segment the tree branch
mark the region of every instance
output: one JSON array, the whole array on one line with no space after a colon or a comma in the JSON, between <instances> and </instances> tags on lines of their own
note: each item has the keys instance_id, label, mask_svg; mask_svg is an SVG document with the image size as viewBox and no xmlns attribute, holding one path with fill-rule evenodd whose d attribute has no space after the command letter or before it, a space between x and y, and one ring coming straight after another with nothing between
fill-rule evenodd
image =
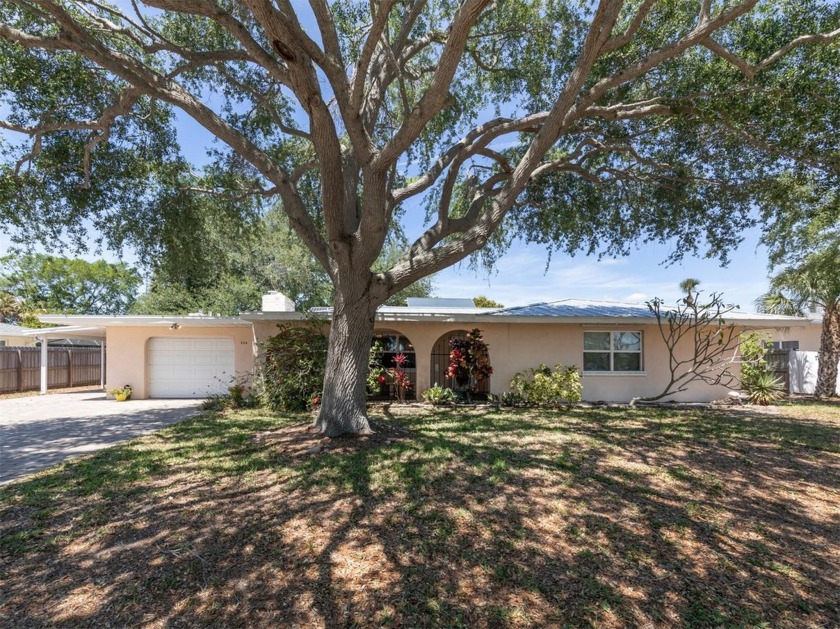
<instances>
[{"instance_id":1,"label":"tree branch","mask_svg":"<svg viewBox=\"0 0 840 629\"><path fill-rule=\"evenodd\" d=\"M757 74L773 64L794 49L809 44L818 42L829 43L840 36L840 27L830 32L821 34L811 34L798 37L757 63L751 64L740 56L713 40L711 36L704 38L701 43L712 52L724 59L737 68L748 78L752 79Z\"/></svg>"}]
</instances>

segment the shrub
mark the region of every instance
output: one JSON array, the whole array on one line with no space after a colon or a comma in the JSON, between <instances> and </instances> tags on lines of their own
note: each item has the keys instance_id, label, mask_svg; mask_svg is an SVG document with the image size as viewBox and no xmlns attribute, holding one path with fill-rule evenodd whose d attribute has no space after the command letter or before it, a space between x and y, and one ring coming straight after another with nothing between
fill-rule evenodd
<instances>
[{"instance_id":1,"label":"shrub","mask_svg":"<svg viewBox=\"0 0 840 629\"><path fill-rule=\"evenodd\" d=\"M262 393L267 405L274 410L305 411L312 403L313 399L320 396L323 386L326 363L328 340L321 330L321 325L316 322L279 325L279 332L265 343L263 350L264 354Z\"/></svg>"},{"instance_id":2,"label":"shrub","mask_svg":"<svg viewBox=\"0 0 840 629\"><path fill-rule=\"evenodd\" d=\"M478 389L478 384L492 375L493 369L490 364L488 344L483 340L482 332L476 328L469 332L464 339L456 338L451 340L450 362L447 372L448 377L455 379L459 387L466 389L468 400Z\"/></svg>"},{"instance_id":3,"label":"shrub","mask_svg":"<svg viewBox=\"0 0 840 629\"><path fill-rule=\"evenodd\" d=\"M764 406L776 403L782 396L781 381L770 372L765 371L754 375L751 380L748 395L750 402L755 404Z\"/></svg>"},{"instance_id":4,"label":"shrub","mask_svg":"<svg viewBox=\"0 0 840 629\"><path fill-rule=\"evenodd\" d=\"M426 402L436 406L449 405L453 403L456 397L455 392L448 388L441 387L436 384L434 386L426 390L423 394L423 400Z\"/></svg>"},{"instance_id":5,"label":"shrub","mask_svg":"<svg viewBox=\"0 0 840 629\"><path fill-rule=\"evenodd\" d=\"M753 332L748 334L742 335L739 348L743 363L741 367L741 385L752 403L760 405L767 405L777 402L782 396L781 381L769 370L765 357L768 350L768 336Z\"/></svg>"},{"instance_id":6,"label":"shrub","mask_svg":"<svg viewBox=\"0 0 840 629\"><path fill-rule=\"evenodd\" d=\"M554 407L579 402L581 398L582 385L580 371L575 367L565 367L561 365L556 365L553 370L542 363L537 369L530 369L516 374L510 384L510 393L502 399L504 404L515 405L521 404Z\"/></svg>"}]
</instances>

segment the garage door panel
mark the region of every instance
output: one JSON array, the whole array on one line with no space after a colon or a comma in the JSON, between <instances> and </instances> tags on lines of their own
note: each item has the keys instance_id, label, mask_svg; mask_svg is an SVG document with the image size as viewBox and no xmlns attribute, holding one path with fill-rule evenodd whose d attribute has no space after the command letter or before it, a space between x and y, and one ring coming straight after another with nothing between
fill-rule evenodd
<instances>
[{"instance_id":1,"label":"garage door panel","mask_svg":"<svg viewBox=\"0 0 840 629\"><path fill-rule=\"evenodd\" d=\"M232 338L151 338L149 344L148 363L150 397L204 397L210 394L225 393L233 378L235 355Z\"/></svg>"}]
</instances>

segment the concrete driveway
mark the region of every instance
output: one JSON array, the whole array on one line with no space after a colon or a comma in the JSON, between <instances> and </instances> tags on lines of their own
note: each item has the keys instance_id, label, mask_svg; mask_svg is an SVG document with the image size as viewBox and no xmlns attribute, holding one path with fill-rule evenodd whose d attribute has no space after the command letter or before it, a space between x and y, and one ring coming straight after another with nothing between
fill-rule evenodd
<instances>
[{"instance_id":1,"label":"concrete driveway","mask_svg":"<svg viewBox=\"0 0 840 629\"><path fill-rule=\"evenodd\" d=\"M48 467L70 458L105 448L126 440L152 432L186 419L194 414L201 400L132 400L122 403L106 399L105 394L99 391L65 393L0 400L0 484L4 484L16 478Z\"/></svg>"}]
</instances>

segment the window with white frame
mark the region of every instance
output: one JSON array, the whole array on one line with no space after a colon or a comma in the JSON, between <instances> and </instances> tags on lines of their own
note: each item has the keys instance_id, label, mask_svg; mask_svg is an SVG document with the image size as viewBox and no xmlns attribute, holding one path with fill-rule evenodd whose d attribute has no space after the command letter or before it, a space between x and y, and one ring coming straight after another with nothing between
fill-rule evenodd
<instances>
[{"instance_id":1,"label":"window with white frame","mask_svg":"<svg viewBox=\"0 0 840 629\"><path fill-rule=\"evenodd\" d=\"M585 331L584 338L583 372L642 372L642 333L638 331Z\"/></svg>"}]
</instances>

